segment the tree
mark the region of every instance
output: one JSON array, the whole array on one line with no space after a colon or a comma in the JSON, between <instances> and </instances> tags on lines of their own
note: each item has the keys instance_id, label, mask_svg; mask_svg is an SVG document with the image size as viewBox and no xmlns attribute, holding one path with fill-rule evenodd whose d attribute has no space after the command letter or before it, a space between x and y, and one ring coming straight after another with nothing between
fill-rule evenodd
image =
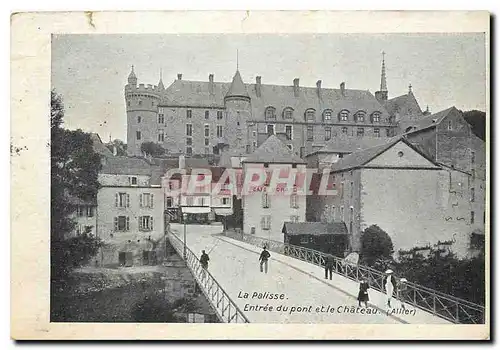
<instances>
[{"instance_id":1,"label":"tree","mask_svg":"<svg viewBox=\"0 0 500 350\"><path fill-rule=\"evenodd\" d=\"M126 150L127 152L127 144L125 144L122 140L116 139L111 142L105 145L112 153L116 147L117 154L115 155L120 156L125 156L127 155Z\"/></svg>"},{"instance_id":2,"label":"tree","mask_svg":"<svg viewBox=\"0 0 500 350\"><path fill-rule=\"evenodd\" d=\"M74 197L86 202L96 202L97 192L99 188L98 173L101 167L100 155L95 153L90 135L80 130L73 131L62 128L64 115L64 108L62 97L52 90L51 95L51 227L51 282L56 283L63 283L69 271L74 267L87 262L94 255L101 244L100 240L86 234L75 239L67 239L67 234L73 230L75 224L70 216L76 207L69 205L68 198Z\"/></svg>"},{"instance_id":3,"label":"tree","mask_svg":"<svg viewBox=\"0 0 500 350\"><path fill-rule=\"evenodd\" d=\"M160 145L156 143L152 142L145 142L141 144L141 152L154 157L164 155L165 153L165 149Z\"/></svg>"},{"instance_id":4,"label":"tree","mask_svg":"<svg viewBox=\"0 0 500 350\"><path fill-rule=\"evenodd\" d=\"M472 132L484 141L486 133L486 113L481 111L476 110L467 111L463 112L464 119L472 126Z\"/></svg>"},{"instance_id":5,"label":"tree","mask_svg":"<svg viewBox=\"0 0 500 350\"><path fill-rule=\"evenodd\" d=\"M364 230L361 237L361 252L360 256L364 264L370 266L374 266L378 261L385 265L392 261L393 247L392 241L389 235L379 227L376 225L372 225Z\"/></svg>"}]
</instances>

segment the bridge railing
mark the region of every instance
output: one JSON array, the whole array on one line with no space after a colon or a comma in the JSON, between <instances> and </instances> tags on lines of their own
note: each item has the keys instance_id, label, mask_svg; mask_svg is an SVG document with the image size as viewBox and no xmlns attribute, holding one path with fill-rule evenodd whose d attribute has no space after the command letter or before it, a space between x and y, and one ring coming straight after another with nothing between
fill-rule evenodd
<instances>
[{"instance_id":1,"label":"bridge railing","mask_svg":"<svg viewBox=\"0 0 500 350\"><path fill-rule=\"evenodd\" d=\"M417 307L434 315L455 323L472 324L481 324L485 322L484 316L485 310L484 306L479 305L411 282L406 282L406 288L400 291L399 298L403 302ZM298 259L324 268L326 255L325 253L307 248L267 239L243 233L225 232L228 237L261 247L265 246L271 251ZM383 282L385 274L379 271L369 267L357 264L351 263L335 256L334 261L333 271L338 274L355 281L366 280L372 289L385 293Z\"/></svg>"},{"instance_id":2,"label":"bridge railing","mask_svg":"<svg viewBox=\"0 0 500 350\"><path fill-rule=\"evenodd\" d=\"M186 247L186 264L191 271L201 289L214 309L215 309L220 320L226 323L249 323L249 321L239 308L210 273L205 269L201 265L198 258L190 249ZM184 245L181 239L172 233L168 233L168 237L170 242L179 256L183 256Z\"/></svg>"}]
</instances>

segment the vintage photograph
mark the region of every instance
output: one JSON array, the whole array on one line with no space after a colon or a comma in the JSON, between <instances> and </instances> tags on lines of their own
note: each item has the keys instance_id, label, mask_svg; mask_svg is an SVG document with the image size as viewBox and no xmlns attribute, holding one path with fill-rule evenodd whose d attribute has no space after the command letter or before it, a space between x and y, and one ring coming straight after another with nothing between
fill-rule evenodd
<instances>
[{"instance_id":1,"label":"vintage photograph","mask_svg":"<svg viewBox=\"0 0 500 350\"><path fill-rule=\"evenodd\" d=\"M51 322L125 322L334 323L475 324L484 322L485 278L485 34L428 34L233 35L56 35L52 36L51 151Z\"/></svg>"},{"instance_id":2,"label":"vintage photograph","mask_svg":"<svg viewBox=\"0 0 500 350\"><path fill-rule=\"evenodd\" d=\"M375 337L417 339L440 337L467 339L489 337L490 310L489 95L489 35L486 17L467 13L439 17L444 29L436 26L436 13L428 13L428 29L406 29L394 14L394 27L384 23L382 14L357 13L350 21L362 24L370 15L374 22L354 32L326 26L343 18L340 14L318 12L307 20L304 13L241 13L210 12L177 14L93 13L64 17L14 17L13 27L43 32L43 45L28 45L29 39L13 36L17 55L12 55L14 124L11 141L14 223L12 228L13 306L12 320L17 336L29 328L31 338L59 339L181 339L366 339ZM220 18L225 30L207 32L195 24ZM144 28L124 32L122 23L144 23ZM258 25L265 17L277 29L272 31ZM43 65L28 71L38 54ZM415 23L422 23L424 13L415 14Z\"/></svg>"}]
</instances>

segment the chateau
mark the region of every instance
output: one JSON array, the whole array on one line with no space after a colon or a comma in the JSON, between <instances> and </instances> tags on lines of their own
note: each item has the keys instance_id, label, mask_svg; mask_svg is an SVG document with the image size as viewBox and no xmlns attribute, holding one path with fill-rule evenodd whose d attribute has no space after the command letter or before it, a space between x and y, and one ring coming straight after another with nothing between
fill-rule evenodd
<instances>
[{"instance_id":1,"label":"chateau","mask_svg":"<svg viewBox=\"0 0 500 350\"><path fill-rule=\"evenodd\" d=\"M257 76L254 84L244 84L238 69L231 82L215 82L213 73L209 75L207 81L195 81L183 80L181 73L169 87L165 88L161 76L157 85L137 84L138 80L133 67L125 87L125 96L127 115L127 148L129 156L141 156L141 143L148 142L157 143L164 147L170 155L203 155L218 154L220 144L227 144L232 151L249 154L256 150L270 135L276 135L297 155L302 158L308 154L320 149L330 140L340 137L357 139L368 138L387 138L401 132L401 126L418 119L429 112L422 112L410 86L407 94L389 100L385 70L385 60L382 59L380 90L373 94L367 90L349 89L343 81L338 89L324 88L320 79L314 88L301 86L298 78L293 79L293 84L289 86L263 84L261 76Z\"/></svg>"}]
</instances>

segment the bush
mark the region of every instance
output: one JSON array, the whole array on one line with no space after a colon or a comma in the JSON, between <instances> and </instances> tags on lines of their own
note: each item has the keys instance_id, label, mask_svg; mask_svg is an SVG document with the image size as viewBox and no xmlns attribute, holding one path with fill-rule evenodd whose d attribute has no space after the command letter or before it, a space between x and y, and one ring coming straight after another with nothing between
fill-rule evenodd
<instances>
[{"instance_id":1,"label":"bush","mask_svg":"<svg viewBox=\"0 0 500 350\"><path fill-rule=\"evenodd\" d=\"M361 248L360 257L363 264L373 267L378 267L378 269L382 269L392 263L393 245L392 241L389 235L379 227L376 225L372 225L364 230L361 237Z\"/></svg>"},{"instance_id":2,"label":"bush","mask_svg":"<svg viewBox=\"0 0 500 350\"><path fill-rule=\"evenodd\" d=\"M154 157L159 156L161 156L165 154L165 149L160 145L156 143L152 142L145 142L141 144L141 152Z\"/></svg>"}]
</instances>

